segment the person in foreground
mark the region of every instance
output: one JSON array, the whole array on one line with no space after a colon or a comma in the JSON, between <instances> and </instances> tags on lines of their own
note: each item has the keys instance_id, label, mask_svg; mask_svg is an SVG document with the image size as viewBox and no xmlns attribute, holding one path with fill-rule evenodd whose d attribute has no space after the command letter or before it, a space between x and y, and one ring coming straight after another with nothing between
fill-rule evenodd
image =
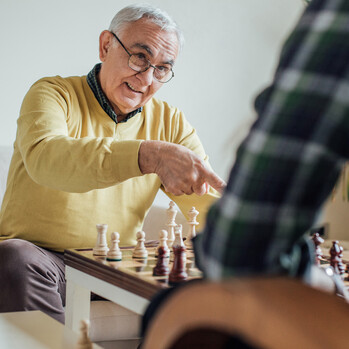
<instances>
[{"instance_id":1,"label":"person in foreground","mask_svg":"<svg viewBox=\"0 0 349 349\"><path fill-rule=\"evenodd\" d=\"M97 65L85 76L43 78L32 86L25 97L20 112L13 156L9 171L7 187L0 214L0 261L0 312L40 309L63 323L64 315L65 289L63 251L67 248L94 247L97 238L96 224L102 223L109 224L108 232L119 231L121 245L135 245L136 234L141 228L145 217L159 189L163 189L178 205L185 215L193 205L198 208L202 221L206 212L226 183L211 170L202 145L196 133L181 111L153 97L156 92L174 77L173 67L183 41L181 32L174 21L163 11L148 5L133 5L123 9L114 17L109 28L100 34L99 53L102 63Z\"/></svg>"},{"instance_id":2,"label":"person in foreground","mask_svg":"<svg viewBox=\"0 0 349 349\"><path fill-rule=\"evenodd\" d=\"M349 3L345 0L312 0L284 45L273 83L256 98L255 105L257 118L249 133L238 149L236 161L232 168L227 186L221 198L209 210L204 230L193 239L196 263L203 272L205 279L215 281L238 277L286 275L299 278L307 283L312 282L312 265L314 261L313 245L306 233L312 226L321 207L332 191L344 164L349 158L349 75L349 33L346 29L349 25ZM143 336L160 304L169 296L159 295L149 307L143 322Z\"/></svg>"}]
</instances>

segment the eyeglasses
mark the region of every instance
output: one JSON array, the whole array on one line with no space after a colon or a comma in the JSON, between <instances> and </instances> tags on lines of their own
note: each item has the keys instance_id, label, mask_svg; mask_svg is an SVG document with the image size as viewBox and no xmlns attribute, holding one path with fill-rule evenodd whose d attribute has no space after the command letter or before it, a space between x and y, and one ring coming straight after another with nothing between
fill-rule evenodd
<instances>
[{"instance_id":1,"label":"eyeglasses","mask_svg":"<svg viewBox=\"0 0 349 349\"><path fill-rule=\"evenodd\" d=\"M156 66L152 65L148 59L147 59L143 53L139 53L133 54L129 53L129 52L120 40L115 33L111 32L113 35L124 49L129 56L128 65L130 68L139 73L147 71L150 67L154 68L153 75L156 80L162 83L166 83L170 81L174 77L174 73L170 65Z\"/></svg>"}]
</instances>

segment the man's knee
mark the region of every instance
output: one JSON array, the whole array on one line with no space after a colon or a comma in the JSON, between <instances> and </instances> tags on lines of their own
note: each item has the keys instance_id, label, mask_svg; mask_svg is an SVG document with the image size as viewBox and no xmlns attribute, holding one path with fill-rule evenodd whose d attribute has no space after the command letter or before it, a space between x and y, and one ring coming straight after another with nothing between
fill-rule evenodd
<instances>
[{"instance_id":1,"label":"man's knee","mask_svg":"<svg viewBox=\"0 0 349 349\"><path fill-rule=\"evenodd\" d=\"M41 310L60 321L64 323L64 311L62 303L62 297L59 290L64 287L62 280L65 277L55 270L55 264L50 253L27 241L15 239L0 242L0 312L31 310Z\"/></svg>"},{"instance_id":2,"label":"man's knee","mask_svg":"<svg viewBox=\"0 0 349 349\"><path fill-rule=\"evenodd\" d=\"M31 264L32 261L36 261L38 258L37 256L38 252L37 247L33 244L27 241L18 239L11 239L0 242L0 268L12 268L17 270L25 265Z\"/></svg>"},{"instance_id":3,"label":"man's knee","mask_svg":"<svg viewBox=\"0 0 349 349\"><path fill-rule=\"evenodd\" d=\"M37 253L34 245L26 241L17 239L13 239L0 242L0 284L2 285L0 293L1 297L0 302L0 311L15 311L24 309L26 302L26 296L28 281L30 278L30 267L32 264L32 255Z\"/></svg>"}]
</instances>

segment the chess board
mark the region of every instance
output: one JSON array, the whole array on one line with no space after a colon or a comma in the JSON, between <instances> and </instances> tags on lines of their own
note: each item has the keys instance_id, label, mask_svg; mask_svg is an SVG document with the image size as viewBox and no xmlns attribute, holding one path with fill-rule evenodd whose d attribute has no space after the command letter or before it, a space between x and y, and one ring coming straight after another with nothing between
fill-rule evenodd
<instances>
[{"instance_id":1,"label":"chess board","mask_svg":"<svg viewBox=\"0 0 349 349\"><path fill-rule=\"evenodd\" d=\"M132 258L133 247L121 248L122 252L122 261L109 261L104 257L93 255L92 249L70 249L65 251L65 264L81 271L129 291L150 300L159 290L169 287L168 280L168 276L153 276L153 269L157 261L155 254L155 247L147 247L148 258L144 259L136 258ZM202 273L196 268L193 251L187 249L186 256L186 269L188 276L187 280L197 279L202 277ZM172 269L172 262L168 261L169 268Z\"/></svg>"}]
</instances>

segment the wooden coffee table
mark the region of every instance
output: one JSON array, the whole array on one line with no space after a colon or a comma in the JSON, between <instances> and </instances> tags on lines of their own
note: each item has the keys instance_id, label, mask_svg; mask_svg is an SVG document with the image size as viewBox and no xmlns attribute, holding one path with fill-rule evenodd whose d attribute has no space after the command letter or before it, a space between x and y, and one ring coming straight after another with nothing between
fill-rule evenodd
<instances>
[{"instance_id":1,"label":"wooden coffee table","mask_svg":"<svg viewBox=\"0 0 349 349\"><path fill-rule=\"evenodd\" d=\"M65 251L66 277L67 284L66 305L66 326L77 332L81 319L89 318L90 312L90 300L91 292L116 303L138 314L143 314L153 296L160 290L168 287L167 277L155 277L151 274L156 261L154 254L155 250L154 247L148 248L148 259L136 259L132 258L133 247L122 249L123 257L121 262L108 262L105 257L93 256L92 249L71 249ZM187 266L188 279L201 278L201 273L195 266L193 252L187 251Z\"/></svg>"},{"instance_id":2,"label":"wooden coffee table","mask_svg":"<svg viewBox=\"0 0 349 349\"><path fill-rule=\"evenodd\" d=\"M72 331L57 321L45 314L39 311L28 311L24 312L0 313L0 348L19 349L73 349L77 348L77 343L79 338L78 334ZM102 347L95 344L93 344L92 348L97 349Z\"/></svg>"}]
</instances>

